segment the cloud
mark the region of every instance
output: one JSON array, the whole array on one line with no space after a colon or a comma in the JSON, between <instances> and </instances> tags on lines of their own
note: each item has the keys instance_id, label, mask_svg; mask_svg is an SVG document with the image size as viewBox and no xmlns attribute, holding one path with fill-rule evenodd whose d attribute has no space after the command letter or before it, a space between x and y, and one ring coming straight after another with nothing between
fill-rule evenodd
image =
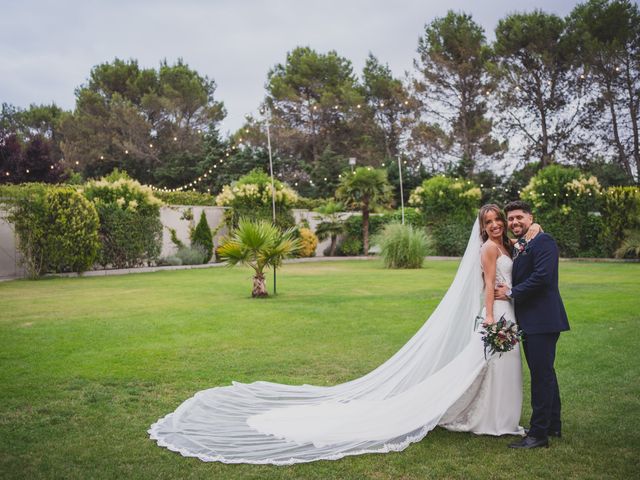
<instances>
[{"instance_id":1,"label":"cloud","mask_svg":"<svg viewBox=\"0 0 640 480\"><path fill-rule=\"evenodd\" d=\"M118 58L136 58L142 67L157 67L164 58L172 63L180 57L199 73L215 80L218 86L216 97L224 102L229 114L222 129L232 131L241 126L245 114L255 112L263 96L268 70L277 63L285 62L286 54L297 46L309 46L321 52L334 50L353 62L356 73L360 73L369 52L373 53L398 76L411 69L418 39L427 23L451 9L471 13L476 21L485 27L489 39L498 20L514 10L530 10L535 7L525 0L480 2L455 1L436 5L419 0L384 1L380 0L330 0L315 2L306 0L232 1L122 1L96 2L75 0L56 2L26 0L22 2L6 2L0 22L0 101L24 107L32 103L56 103L67 110L74 107L74 89L87 80L92 66ZM535 4L539 9L564 15L573 8L575 2L543 0Z\"/></svg>"}]
</instances>

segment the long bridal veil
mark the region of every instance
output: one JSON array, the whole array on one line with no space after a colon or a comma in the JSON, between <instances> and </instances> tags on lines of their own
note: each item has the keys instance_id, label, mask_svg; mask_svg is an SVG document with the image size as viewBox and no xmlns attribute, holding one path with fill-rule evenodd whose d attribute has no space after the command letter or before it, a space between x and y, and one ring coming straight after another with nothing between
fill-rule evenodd
<instances>
[{"instance_id":1,"label":"long bridal veil","mask_svg":"<svg viewBox=\"0 0 640 480\"><path fill-rule=\"evenodd\" d=\"M464 395L486 367L481 342L474 330L475 319L480 311L482 302L482 281L479 255L481 244L477 220L452 285L436 309L415 335L392 357L367 375L345 383L329 387L307 385L293 386L260 381L248 384L234 382L231 386L213 388L198 392L175 410L152 425L148 432L159 445L189 457L218 462L286 465L367 453L398 451L421 439L433 428L446 420L447 414Z\"/></svg>"}]
</instances>

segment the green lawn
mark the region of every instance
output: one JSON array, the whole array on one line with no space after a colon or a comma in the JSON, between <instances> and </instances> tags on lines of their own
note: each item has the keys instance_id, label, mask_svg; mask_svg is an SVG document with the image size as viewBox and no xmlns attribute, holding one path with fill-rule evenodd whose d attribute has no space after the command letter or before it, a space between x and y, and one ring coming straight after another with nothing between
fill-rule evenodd
<instances>
[{"instance_id":1,"label":"green lawn","mask_svg":"<svg viewBox=\"0 0 640 480\"><path fill-rule=\"evenodd\" d=\"M444 478L638 478L640 451L640 264L561 263L561 287L573 330L561 336L556 364L563 397L565 435L548 449L523 452L505 448L512 438L493 438L436 430L401 453L360 456L288 467L216 464L184 457L159 447L146 436L149 425L199 390L232 382L261 380L328 385L359 377L386 360L415 332L437 304L455 274L456 261L432 261L416 272L383 270L381 262L346 261L286 265L278 274L278 297L264 300L250 299L250 270L213 268L107 277L65 278L0 283L0 478L221 478L292 479L296 478L405 479ZM529 418L528 388L525 384L524 425Z\"/></svg>"}]
</instances>

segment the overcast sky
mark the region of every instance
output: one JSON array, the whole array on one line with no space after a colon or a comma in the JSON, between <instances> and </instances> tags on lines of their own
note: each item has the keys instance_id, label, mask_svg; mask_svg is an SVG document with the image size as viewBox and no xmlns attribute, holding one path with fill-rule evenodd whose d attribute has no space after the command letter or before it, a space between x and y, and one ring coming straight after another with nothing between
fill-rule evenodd
<instances>
[{"instance_id":1,"label":"overcast sky","mask_svg":"<svg viewBox=\"0 0 640 480\"><path fill-rule=\"evenodd\" d=\"M190 67L217 82L216 99L224 102L228 115L223 124L222 132L233 131L240 126L246 114L255 112L264 95L264 86L269 68L285 61L286 53L298 46L308 46L320 52L334 51L352 61L356 72L360 72L368 53L372 52L398 76L411 69L418 41L427 23L446 14L448 9L469 13L484 27L489 41L494 38L493 31L499 19L510 13L537 8L563 16L569 13L577 2L566 0L495 0L487 1L369 0L326 0L322 1L294 0L193 0L179 1L113 0L109 1L75 0L66 1L0 0L0 100L23 108L32 103L54 103L66 109L75 107L74 89L86 81L93 65L119 59L137 59L142 67L157 67L164 58L170 63L181 57Z\"/></svg>"}]
</instances>

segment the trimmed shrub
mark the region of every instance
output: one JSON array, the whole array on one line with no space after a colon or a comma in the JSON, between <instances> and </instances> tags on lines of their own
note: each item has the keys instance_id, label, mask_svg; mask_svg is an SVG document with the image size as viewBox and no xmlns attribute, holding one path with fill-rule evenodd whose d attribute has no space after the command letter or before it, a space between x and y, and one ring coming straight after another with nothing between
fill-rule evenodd
<instances>
[{"instance_id":1,"label":"trimmed shrub","mask_svg":"<svg viewBox=\"0 0 640 480\"><path fill-rule=\"evenodd\" d=\"M174 255L170 255L170 256L158 258L157 265L162 266L178 266L182 265L182 260L176 256Z\"/></svg>"},{"instance_id":2,"label":"trimmed shrub","mask_svg":"<svg viewBox=\"0 0 640 480\"><path fill-rule=\"evenodd\" d=\"M85 196L94 203L100 219L100 238L101 242L100 263L104 266L110 265L116 268L129 268L152 263L157 259L161 251L162 229L159 206L163 203L155 197L151 189L130 178L124 173L114 172L115 173L98 181L88 182L84 188Z\"/></svg>"},{"instance_id":3,"label":"trimmed shrub","mask_svg":"<svg viewBox=\"0 0 640 480\"><path fill-rule=\"evenodd\" d=\"M602 197L602 214L605 221L603 242L608 254L612 254L620 247L627 236L624 231L631 231L640 229L640 188L628 186L626 187L610 187L606 189Z\"/></svg>"},{"instance_id":4,"label":"trimmed shrub","mask_svg":"<svg viewBox=\"0 0 640 480\"><path fill-rule=\"evenodd\" d=\"M208 263L211 259L213 255L213 242L212 233L206 218L205 212L202 210L199 222L198 223L192 234L191 241L192 247L199 247L205 254L203 263Z\"/></svg>"},{"instance_id":5,"label":"trimmed shrub","mask_svg":"<svg viewBox=\"0 0 640 480\"><path fill-rule=\"evenodd\" d=\"M95 261L98 249L98 218L94 206L72 187L60 187L43 184L28 184L3 191L4 201L9 209L8 220L13 224L18 237L18 247L21 252L28 277L34 279L49 271L61 272L68 271L82 272L91 267Z\"/></svg>"},{"instance_id":6,"label":"trimmed shrub","mask_svg":"<svg viewBox=\"0 0 640 480\"><path fill-rule=\"evenodd\" d=\"M62 272L66 271L81 272L85 271L93 265L96 259L99 247L98 231L99 225L98 215L94 206L81 194L71 187L57 187L49 190L46 195L45 201L47 209L47 262L50 269L56 272Z\"/></svg>"},{"instance_id":7,"label":"trimmed shrub","mask_svg":"<svg viewBox=\"0 0 640 480\"><path fill-rule=\"evenodd\" d=\"M356 237L346 237L338 244L337 251L337 256L354 256L362 254L363 248L362 240Z\"/></svg>"},{"instance_id":8,"label":"trimmed shrub","mask_svg":"<svg viewBox=\"0 0 640 480\"><path fill-rule=\"evenodd\" d=\"M304 227L299 229L299 238L301 243L301 247L297 252L299 257L311 257L315 256L315 252L318 244L318 237L308 228Z\"/></svg>"},{"instance_id":9,"label":"trimmed shrub","mask_svg":"<svg viewBox=\"0 0 640 480\"><path fill-rule=\"evenodd\" d=\"M188 247L179 248L175 255L181 262L182 265L196 265L206 263L205 260L207 254L204 249L200 246L194 246Z\"/></svg>"},{"instance_id":10,"label":"trimmed shrub","mask_svg":"<svg viewBox=\"0 0 640 480\"><path fill-rule=\"evenodd\" d=\"M229 228L237 228L239 219L243 217L258 220L272 221L272 210L271 179L265 172L255 169L232 184L224 186L221 193L216 197L216 205L231 207L230 211L224 215ZM276 225L282 229L293 227L295 223L291 210L299 198L298 194L288 186L275 179L276 215Z\"/></svg>"},{"instance_id":11,"label":"trimmed shrub","mask_svg":"<svg viewBox=\"0 0 640 480\"><path fill-rule=\"evenodd\" d=\"M442 175L427 179L410 194L409 203L417 208L421 214L433 241L436 253L440 255L451 255L458 256L463 253L473 224L475 219L481 198L481 191L472 181L456 179Z\"/></svg>"},{"instance_id":12,"label":"trimmed shrub","mask_svg":"<svg viewBox=\"0 0 640 480\"><path fill-rule=\"evenodd\" d=\"M587 177L576 168L557 165L552 165L539 171L522 191L521 198L531 204L535 220L542 225L543 229L554 237L559 247L560 255L567 257L599 257L607 255L607 248L602 240L605 232L605 225L601 214L602 190L596 176Z\"/></svg>"},{"instance_id":13,"label":"trimmed shrub","mask_svg":"<svg viewBox=\"0 0 640 480\"><path fill-rule=\"evenodd\" d=\"M619 248L615 252L615 258L623 258L640 259L640 230L627 230L625 233L625 237L622 242Z\"/></svg>"},{"instance_id":14,"label":"trimmed shrub","mask_svg":"<svg viewBox=\"0 0 640 480\"><path fill-rule=\"evenodd\" d=\"M198 192L186 191L174 191L172 192L155 189L154 188L153 193L155 197L161 200L168 205L178 205L201 206L215 206L215 198L212 194Z\"/></svg>"},{"instance_id":15,"label":"trimmed shrub","mask_svg":"<svg viewBox=\"0 0 640 480\"><path fill-rule=\"evenodd\" d=\"M385 226L383 231L374 240L376 244L380 246L381 250L381 254L386 268L421 268L425 257L429 251L429 242L424 230L415 229L409 225L403 225L399 223L390 223Z\"/></svg>"}]
</instances>

